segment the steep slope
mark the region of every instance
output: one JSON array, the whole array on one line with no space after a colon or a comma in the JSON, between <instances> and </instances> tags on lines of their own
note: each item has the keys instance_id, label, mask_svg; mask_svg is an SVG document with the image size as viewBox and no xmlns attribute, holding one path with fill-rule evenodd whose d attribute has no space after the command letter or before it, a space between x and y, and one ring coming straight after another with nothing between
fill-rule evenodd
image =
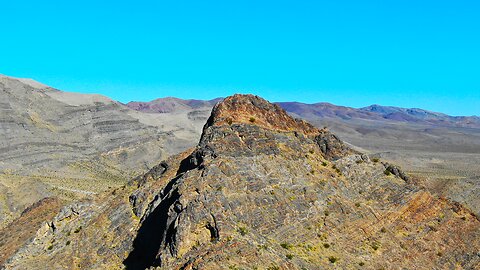
<instances>
[{"instance_id":1,"label":"steep slope","mask_svg":"<svg viewBox=\"0 0 480 270\"><path fill-rule=\"evenodd\" d=\"M298 102L279 102L278 104L291 115L308 121L319 128L328 127L343 140L369 154L400 164L404 169L422 179L425 185L433 192L459 201L465 204L476 213L480 215L480 206L478 192L480 188L480 140L480 117L451 116L419 109L412 109L375 105L359 109L324 103L307 104ZM169 113L158 113L167 118L173 115L182 115L186 122L195 123L204 122L207 118L215 100L211 101L197 101L202 107L195 107L189 105L189 101L172 98L163 98L151 103L162 104L157 112L162 111L168 108ZM182 111L176 110L179 106L168 106L172 101L183 104ZM141 103L144 108L149 108L149 103ZM134 109L143 109L130 107Z\"/></svg>"},{"instance_id":2,"label":"steep slope","mask_svg":"<svg viewBox=\"0 0 480 270\"><path fill-rule=\"evenodd\" d=\"M17 216L29 205L47 196L59 196L66 200L80 197L122 185L134 176L144 172L169 155L178 153L192 146L200 136L201 124L197 127L188 127L172 129L163 127L161 117L140 113L100 95L90 95L62 92L31 80L0 76L0 224L5 223Z\"/></svg>"},{"instance_id":3,"label":"steep slope","mask_svg":"<svg viewBox=\"0 0 480 270\"><path fill-rule=\"evenodd\" d=\"M20 248L2 248L10 251L5 262L5 269L22 269L40 265L47 269L99 269L125 267L129 269L142 269L153 267L165 269L328 269L333 267L341 269L355 269L363 266L367 269L476 269L480 262L480 222L474 215L460 205L432 195L419 187L397 167L368 157L349 148L328 130L320 130L305 122L291 118L278 106L252 95L235 95L216 105L204 128L199 144L195 149L173 157L155 167L148 173L122 188L64 208L56 217L41 228Z\"/></svg>"}]
</instances>

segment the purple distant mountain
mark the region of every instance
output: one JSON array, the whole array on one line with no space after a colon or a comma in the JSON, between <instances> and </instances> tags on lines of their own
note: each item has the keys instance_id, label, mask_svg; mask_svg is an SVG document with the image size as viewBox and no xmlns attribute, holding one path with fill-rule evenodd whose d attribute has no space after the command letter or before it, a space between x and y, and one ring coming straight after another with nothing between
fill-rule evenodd
<instances>
[{"instance_id":1,"label":"purple distant mountain","mask_svg":"<svg viewBox=\"0 0 480 270\"><path fill-rule=\"evenodd\" d=\"M480 117L476 116L451 116L441 113L433 112L416 108L404 108L388 106L374 105L362 108L354 108L325 103L306 104L299 102L276 102L288 112L303 118L325 118L352 121L359 119L386 122L400 122L441 126L480 128ZM148 102L130 102L126 105L132 109L144 112L157 113L167 113L188 110L208 109L223 98L218 98L211 100L186 100L170 97L165 98L161 98Z\"/></svg>"}]
</instances>

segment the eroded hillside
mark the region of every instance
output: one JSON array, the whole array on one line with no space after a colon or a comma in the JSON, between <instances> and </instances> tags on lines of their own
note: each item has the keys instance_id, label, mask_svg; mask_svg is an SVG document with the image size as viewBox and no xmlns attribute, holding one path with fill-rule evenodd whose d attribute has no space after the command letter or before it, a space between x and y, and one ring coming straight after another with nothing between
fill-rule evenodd
<instances>
[{"instance_id":1,"label":"eroded hillside","mask_svg":"<svg viewBox=\"0 0 480 270\"><path fill-rule=\"evenodd\" d=\"M193 146L200 136L201 125L182 125L186 121L176 117L177 124L165 125L170 121L159 116L134 111L119 103L102 96L63 92L30 80L0 76L0 228L21 213L28 206L46 197L57 196L66 201L71 201L113 188L119 187L135 176L143 173L163 159Z\"/></svg>"}]
</instances>

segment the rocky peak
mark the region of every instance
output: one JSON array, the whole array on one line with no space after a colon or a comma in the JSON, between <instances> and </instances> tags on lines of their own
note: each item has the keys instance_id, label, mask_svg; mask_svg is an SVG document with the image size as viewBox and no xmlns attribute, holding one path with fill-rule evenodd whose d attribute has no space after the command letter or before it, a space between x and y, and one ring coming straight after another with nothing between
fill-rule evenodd
<instances>
[{"instance_id":1,"label":"rocky peak","mask_svg":"<svg viewBox=\"0 0 480 270\"><path fill-rule=\"evenodd\" d=\"M260 97L249 94L245 95L241 94L235 94L216 104L212 111L211 117L208 121L206 126L212 126L231 125L236 123L254 125L264 128L279 131L294 131L301 132L305 134L313 134L318 133L318 129L306 122L302 120L295 119L288 115L280 106L271 103Z\"/></svg>"},{"instance_id":2,"label":"rocky peak","mask_svg":"<svg viewBox=\"0 0 480 270\"><path fill-rule=\"evenodd\" d=\"M262 154L279 154L286 144L295 149L291 153L292 157L304 155L301 145L311 143L318 147L325 158L333 160L356 152L344 144L340 139L326 129L319 129L302 120L295 119L289 115L279 106L257 96L236 94L225 99L215 105L203 131L196 155L200 153L205 154L245 155L252 156Z\"/></svg>"}]
</instances>

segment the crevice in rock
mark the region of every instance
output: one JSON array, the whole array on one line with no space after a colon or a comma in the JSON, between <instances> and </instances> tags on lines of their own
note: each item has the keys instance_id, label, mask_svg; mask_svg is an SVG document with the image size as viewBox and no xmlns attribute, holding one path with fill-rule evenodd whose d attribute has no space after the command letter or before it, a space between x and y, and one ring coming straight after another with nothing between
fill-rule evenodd
<instances>
[{"instance_id":1,"label":"crevice in rock","mask_svg":"<svg viewBox=\"0 0 480 270\"><path fill-rule=\"evenodd\" d=\"M181 162L176 174L179 175L186 172L194 169L200 166L203 162L203 156L201 151L198 150L194 152L189 156L183 160Z\"/></svg>"},{"instance_id":2,"label":"crevice in rock","mask_svg":"<svg viewBox=\"0 0 480 270\"><path fill-rule=\"evenodd\" d=\"M211 239L212 242L217 242L220 238L219 231L216 220L215 216L212 213L211 215L213 220L213 224L209 223L206 226L206 228L210 231Z\"/></svg>"},{"instance_id":3,"label":"crevice in rock","mask_svg":"<svg viewBox=\"0 0 480 270\"><path fill-rule=\"evenodd\" d=\"M127 258L123 263L128 270L141 270L154 266L160 266L161 262L158 254L165 240L168 236L167 229L169 226L168 222L169 216L169 208L178 200L180 196L177 190L174 190L170 195L163 199L157 207L146 217L141 226L133 243L133 249Z\"/></svg>"},{"instance_id":4,"label":"crevice in rock","mask_svg":"<svg viewBox=\"0 0 480 270\"><path fill-rule=\"evenodd\" d=\"M176 186L181 180L184 173L200 166L203 161L203 151L197 150L188 157L181 161L181 165L177 172L177 176L171 180L149 205L150 210L142 217L141 226L133 242L133 249L123 263L127 270L138 270L161 265L161 250L168 249L171 255L175 257L176 249L175 238L177 229L176 224L179 213L183 211L183 207L178 202L180 195ZM159 204L157 197L161 198ZM159 205L155 207L156 201Z\"/></svg>"}]
</instances>

